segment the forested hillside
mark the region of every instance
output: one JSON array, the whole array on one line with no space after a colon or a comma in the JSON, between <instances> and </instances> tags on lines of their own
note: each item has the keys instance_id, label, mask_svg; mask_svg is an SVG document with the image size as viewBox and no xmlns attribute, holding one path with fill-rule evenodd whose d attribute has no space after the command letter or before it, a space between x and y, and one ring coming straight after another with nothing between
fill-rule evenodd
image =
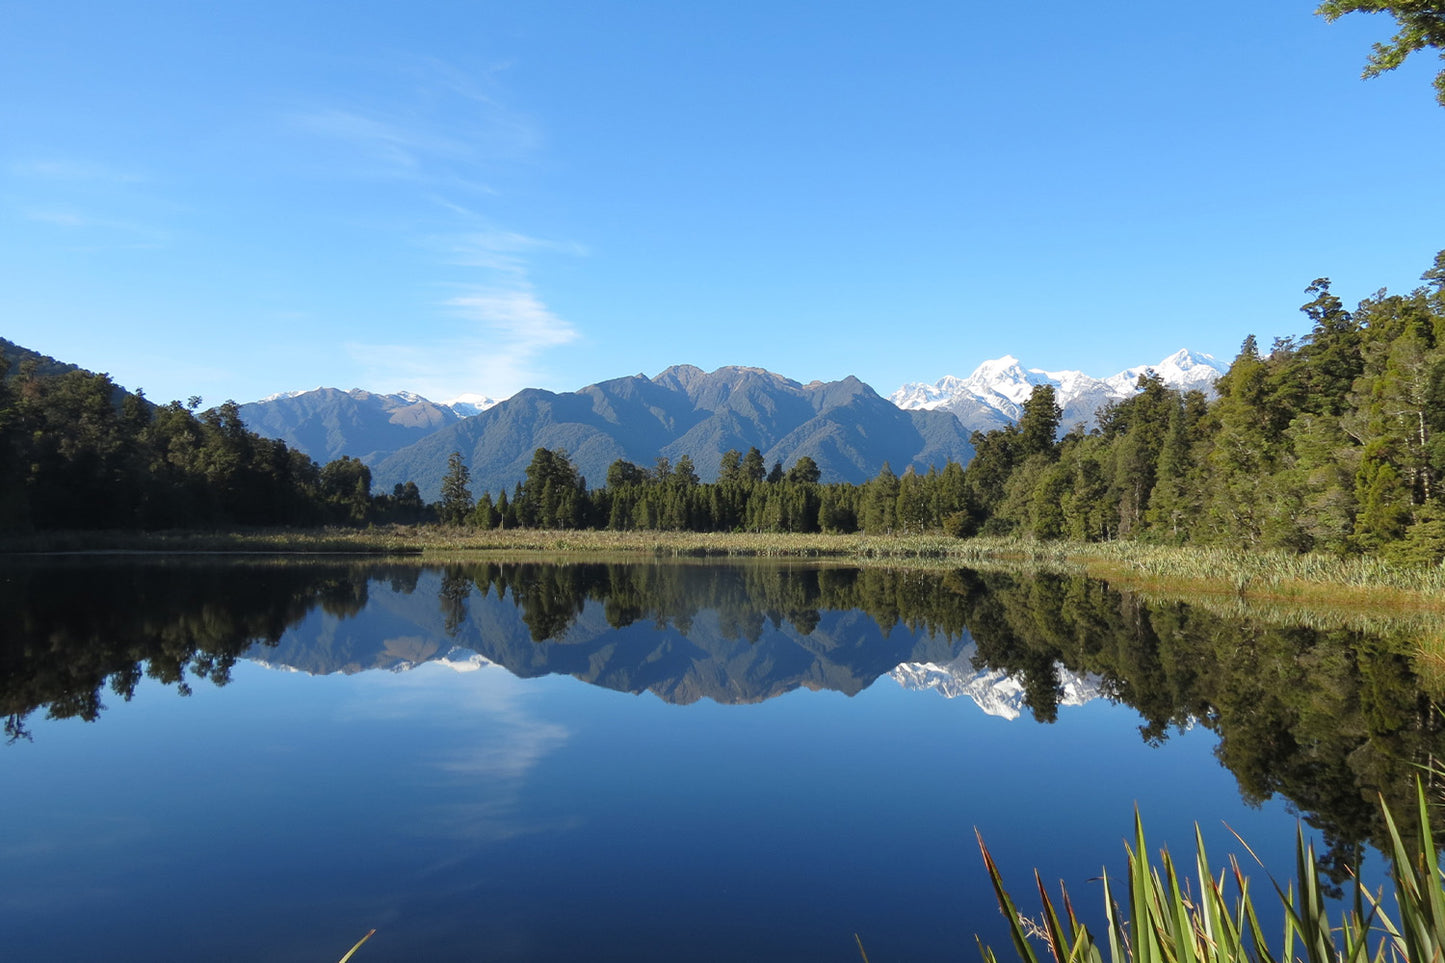
<instances>
[{"instance_id":1,"label":"forested hillside","mask_svg":"<svg viewBox=\"0 0 1445 963\"><path fill-rule=\"evenodd\" d=\"M0 355L0 530L219 528L421 519L425 510L415 486L398 486L392 496L372 497L369 470L357 459L341 458L322 466L279 441L262 438L244 428L234 401L198 413L200 398L158 406L117 387L107 375L89 372L7 343Z\"/></svg>"},{"instance_id":2,"label":"forested hillside","mask_svg":"<svg viewBox=\"0 0 1445 963\"><path fill-rule=\"evenodd\" d=\"M1378 552L1396 560L1438 563L1445 553L1445 251L1421 277L1427 284L1403 296L1380 292L1349 311L1322 278L1306 289L1312 298L1302 309L1312 326L1304 336L1279 338L1265 349L1251 335L1218 385L1219 398L1211 404L1195 392L1180 394L1145 376L1138 395L1101 412L1098 431L1051 440L1058 415L1049 389L1035 392L1019 425L973 437L976 455L967 472L971 521L980 531L1090 540L1124 538L1252 546L1333 552Z\"/></svg>"}]
</instances>

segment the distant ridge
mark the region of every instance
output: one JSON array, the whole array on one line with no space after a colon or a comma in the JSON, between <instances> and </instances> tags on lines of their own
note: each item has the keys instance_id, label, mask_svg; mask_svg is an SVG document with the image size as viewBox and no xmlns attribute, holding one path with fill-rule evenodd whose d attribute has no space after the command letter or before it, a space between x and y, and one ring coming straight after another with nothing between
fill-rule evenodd
<instances>
[{"instance_id":1,"label":"distant ridge","mask_svg":"<svg viewBox=\"0 0 1445 963\"><path fill-rule=\"evenodd\" d=\"M1023 403L1037 384L1053 384L1062 410L1060 433L1079 423L1092 428L1099 407L1132 395L1140 374L1152 370L1172 387L1213 392L1213 382L1226 368L1209 355L1182 350L1153 365L1132 366L1104 379L1077 372L1027 369L1012 354L980 364L967 379L948 375L933 384L907 383L885 399L855 377L804 384L760 367L728 366L709 372L693 365L673 365L651 378L641 374L608 380L566 393L529 388L502 402L472 393L438 404L409 391L386 394L330 388L285 392L241 406L241 416L251 430L283 441L323 463L346 454L372 466L374 490L387 491L396 483L415 480L426 498L436 499L450 451L462 451L471 473L473 493L508 491L522 478L536 448L564 449L593 487L603 484L608 466L620 458L650 468L660 456L675 461L686 454L703 480L715 479L723 452L757 447L769 465L808 455L819 465L824 480L860 482L877 474L885 460L899 474L911 466L922 473L951 459L965 463L972 457L971 432L1001 428L1019 418Z\"/></svg>"},{"instance_id":2,"label":"distant ridge","mask_svg":"<svg viewBox=\"0 0 1445 963\"><path fill-rule=\"evenodd\" d=\"M240 417L247 427L266 437L275 438L323 463L348 454L370 464L461 418L457 412L409 392L381 395L358 389L347 391L325 387L304 391L286 392L240 406Z\"/></svg>"},{"instance_id":3,"label":"distant ridge","mask_svg":"<svg viewBox=\"0 0 1445 963\"><path fill-rule=\"evenodd\" d=\"M372 482L379 491L408 480L416 481L425 497L436 498L450 451L462 451L471 472L473 492L509 490L521 480L536 448L564 449L593 487L602 485L609 465L621 458L649 468L660 455L674 461L688 455L702 480L715 479L723 452L757 447L769 465L780 460L787 467L804 454L816 460L824 481L862 481L877 474L885 460L900 474L910 466L922 472L951 460L965 462L973 455L966 432L949 412L902 411L855 377L805 385L764 369L730 365L708 373L692 365L676 365L650 379L640 375L612 379L564 394L529 388L477 415L447 426L375 463Z\"/></svg>"}]
</instances>

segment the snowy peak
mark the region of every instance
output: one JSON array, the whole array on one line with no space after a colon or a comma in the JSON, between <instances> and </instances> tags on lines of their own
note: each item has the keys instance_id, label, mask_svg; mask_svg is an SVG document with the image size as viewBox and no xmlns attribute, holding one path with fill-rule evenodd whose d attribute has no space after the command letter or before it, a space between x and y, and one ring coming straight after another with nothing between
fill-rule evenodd
<instances>
[{"instance_id":1,"label":"snowy peak","mask_svg":"<svg viewBox=\"0 0 1445 963\"><path fill-rule=\"evenodd\" d=\"M1210 393L1215 380L1227 369L1209 355L1181 349L1155 365L1130 368L1106 380L1110 386L1119 390L1132 389L1137 383L1138 378L1151 370L1161 378L1170 387L1185 390L1199 389Z\"/></svg>"},{"instance_id":2,"label":"snowy peak","mask_svg":"<svg viewBox=\"0 0 1445 963\"><path fill-rule=\"evenodd\" d=\"M1062 413L1060 428L1064 432L1079 423L1092 427L1098 409L1105 404L1132 396L1140 375L1153 370L1170 387L1185 390L1199 389L1212 394L1214 380L1226 369L1211 356L1182 349L1156 364L1132 367L1102 380L1075 370L1049 371L1025 368L1012 354L980 364L966 380L949 375L931 385L920 383L906 384L889 396L889 400L902 409L946 410L953 412L968 429L987 431L1022 417L1022 405L1038 384L1053 384Z\"/></svg>"},{"instance_id":3,"label":"snowy peak","mask_svg":"<svg viewBox=\"0 0 1445 963\"><path fill-rule=\"evenodd\" d=\"M265 403L294 398L310 393L324 390L323 386L312 389L300 389L275 393L262 399L258 403Z\"/></svg>"},{"instance_id":4,"label":"snowy peak","mask_svg":"<svg viewBox=\"0 0 1445 963\"><path fill-rule=\"evenodd\" d=\"M971 698L986 714L1011 720L1019 718L1025 706L1023 684L999 669L979 670L972 667L977 645L969 645L954 659L946 664L926 663L902 663L887 674L907 690L933 690L950 699L961 697ZM1059 706L1080 706L1102 695L1102 679L1091 675L1078 675L1058 665L1059 680L1062 691Z\"/></svg>"},{"instance_id":5,"label":"snowy peak","mask_svg":"<svg viewBox=\"0 0 1445 963\"><path fill-rule=\"evenodd\" d=\"M441 404L449 408L461 418L470 417L492 408L499 403L501 399L494 399L488 396L474 393L465 393Z\"/></svg>"}]
</instances>

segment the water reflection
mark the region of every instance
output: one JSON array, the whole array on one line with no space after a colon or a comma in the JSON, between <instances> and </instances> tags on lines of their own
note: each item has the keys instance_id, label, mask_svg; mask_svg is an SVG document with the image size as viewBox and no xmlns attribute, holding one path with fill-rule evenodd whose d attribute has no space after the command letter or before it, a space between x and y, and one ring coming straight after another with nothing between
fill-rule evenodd
<instances>
[{"instance_id":1,"label":"water reflection","mask_svg":"<svg viewBox=\"0 0 1445 963\"><path fill-rule=\"evenodd\" d=\"M801 687L856 694L886 674L906 684L952 692L1007 687L1039 722L1054 722L1061 704L1099 694L1138 710L1142 739L1159 744L1184 727L1203 726L1219 734L1217 755L1250 801L1284 795L1324 834L1336 875L1365 842L1382 838L1374 795L1382 792L1400 814L1409 814L1414 779L1445 752L1439 712L1415 677L1408 636L1278 625L1259 619L1229 617L1181 603L1153 604L1083 577L792 565L474 563L430 567L406 563L86 563L57 561L0 568L0 605L10 614L0 657L0 708L10 740L26 737L32 714L93 720L102 712L107 691L127 699L144 673L186 692L196 678L223 686L239 657L320 675L446 661L458 667L495 662L522 679L559 673L621 692L650 692L669 702L757 703ZM525 766L525 759L488 750L453 763L463 768ZM519 725L524 752L543 752L567 733Z\"/></svg>"}]
</instances>

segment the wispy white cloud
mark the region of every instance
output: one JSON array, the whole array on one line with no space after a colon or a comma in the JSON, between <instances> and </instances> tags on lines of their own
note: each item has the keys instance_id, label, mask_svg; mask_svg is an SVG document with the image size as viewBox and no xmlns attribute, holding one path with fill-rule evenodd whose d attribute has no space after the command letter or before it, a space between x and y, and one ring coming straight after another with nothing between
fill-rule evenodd
<instances>
[{"instance_id":1,"label":"wispy white cloud","mask_svg":"<svg viewBox=\"0 0 1445 963\"><path fill-rule=\"evenodd\" d=\"M548 757L563 748L573 736L569 727L541 716L541 708L527 683L495 665L459 677L438 665L428 664L406 673L362 680L366 696L342 709L344 719L409 720L464 734L464 738L443 738L437 747L417 755L417 764L429 778L469 788L467 794L443 793L450 800L427 808L428 818L416 820L417 834L475 841L494 840L557 828L555 820L541 820L520 806L523 790L532 772Z\"/></svg>"},{"instance_id":2,"label":"wispy white cloud","mask_svg":"<svg viewBox=\"0 0 1445 963\"><path fill-rule=\"evenodd\" d=\"M477 322L502 339L514 354L528 357L545 348L558 346L575 341L578 335L575 328L549 310L527 284L507 289L499 288L481 289L445 302L467 319Z\"/></svg>"},{"instance_id":3,"label":"wispy white cloud","mask_svg":"<svg viewBox=\"0 0 1445 963\"><path fill-rule=\"evenodd\" d=\"M509 285L472 288L445 301L441 306L464 323L463 334L422 344L347 344L347 351L362 366L370 383L386 389L408 388L436 400L447 400L470 391L502 398L546 379L538 361L545 351L574 342L581 336L574 326L551 311L523 279Z\"/></svg>"},{"instance_id":4,"label":"wispy white cloud","mask_svg":"<svg viewBox=\"0 0 1445 963\"><path fill-rule=\"evenodd\" d=\"M500 191L489 183L509 165L529 160L541 140L530 118L503 105L496 78L507 66L501 63L478 72L463 72L444 62L423 58L400 65L408 83L395 86L400 95L385 103L320 107L291 115L292 126L341 152L348 176L389 179L416 202L416 219L403 228L412 243L436 258L437 282L454 293L419 308L403 343L380 343L359 339L346 348L372 387L388 390L407 388L441 401L469 392L501 397L546 380L542 364L545 353L579 340L579 329L551 309L533 282L534 264L545 257L586 255L581 244L546 239L498 225L487 208ZM427 312L438 316L434 324L424 319Z\"/></svg>"}]
</instances>

